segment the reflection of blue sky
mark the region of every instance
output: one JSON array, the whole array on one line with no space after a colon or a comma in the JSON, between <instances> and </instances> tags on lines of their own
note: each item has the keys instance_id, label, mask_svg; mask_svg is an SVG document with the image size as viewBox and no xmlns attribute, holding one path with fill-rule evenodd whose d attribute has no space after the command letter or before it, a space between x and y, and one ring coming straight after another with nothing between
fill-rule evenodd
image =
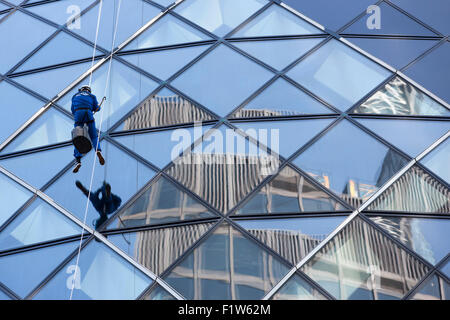
<instances>
[{"instance_id":1,"label":"reflection of blue sky","mask_svg":"<svg viewBox=\"0 0 450 320\"><path fill-rule=\"evenodd\" d=\"M287 230L309 235L321 235L325 236L332 232L346 217L322 217L318 218L296 218L274 219L255 220L243 221L235 221L245 229L262 230Z\"/></svg>"}]
</instances>

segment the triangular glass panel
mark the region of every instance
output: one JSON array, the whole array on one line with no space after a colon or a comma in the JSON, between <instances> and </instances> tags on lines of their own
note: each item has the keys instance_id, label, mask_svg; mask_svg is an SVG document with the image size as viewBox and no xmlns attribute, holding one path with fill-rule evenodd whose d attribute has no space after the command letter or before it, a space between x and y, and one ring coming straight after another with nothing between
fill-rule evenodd
<instances>
[{"instance_id":1,"label":"triangular glass panel","mask_svg":"<svg viewBox=\"0 0 450 320\"><path fill-rule=\"evenodd\" d=\"M175 87L211 110L220 115L226 115L240 104L267 81L275 75L266 69L228 47L228 46L221 44L192 66L175 79L171 84Z\"/></svg>"},{"instance_id":2,"label":"triangular glass panel","mask_svg":"<svg viewBox=\"0 0 450 320\"><path fill-rule=\"evenodd\" d=\"M19 209L33 194L28 190L16 183L5 175L0 173L0 190L7 190L7 192L0 192L0 205L2 209L0 212L0 227L9 219L11 215Z\"/></svg>"},{"instance_id":3,"label":"triangular glass panel","mask_svg":"<svg viewBox=\"0 0 450 320\"><path fill-rule=\"evenodd\" d=\"M295 273L271 298L271 300L328 300L325 296L305 281L299 275Z\"/></svg>"},{"instance_id":4,"label":"triangular glass panel","mask_svg":"<svg viewBox=\"0 0 450 320\"><path fill-rule=\"evenodd\" d=\"M417 253L429 262L434 265L438 263L442 259L450 252L450 239L448 232L450 229L450 220L441 219L419 218L380 216L370 218L392 236Z\"/></svg>"},{"instance_id":5,"label":"triangular glass panel","mask_svg":"<svg viewBox=\"0 0 450 320\"><path fill-rule=\"evenodd\" d=\"M383 300L400 299L407 293L429 272L429 268L424 264L405 251L391 240L362 220L356 217L326 245L318 252L300 269L336 298L340 300Z\"/></svg>"},{"instance_id":6,"label":"triangular glass panel","mask_svg":"<svg viewBox=\"0 0 450 320\"><path fill-rule=\"evenodd\" d=\"M367 210L384 211L393 211L423 213L450 213L450 190L445 186L417 166L414 166L410 169L388 188L369 205Z\"/></svg>"},{"instance_id":7,"label":"triangular glass panel","mask_svg":"<svg viewBox=\"0 0 450 320\"><path fill-rule=\"evenodd\" d=\"M68 25L68 29L75 29L79 28L84 27L83 22L84 16L78 21L73 22L70 18L80 13L90 5L94 2L91 0L64 0L60 1L56 1L35 6L27 7L26 10L43 17L60 25L63 25L69 22L73 23ZM33 3L33 1L28 1L28 3Z\"/></svg>"},{"instance_id":8,"label":"triangular glass panel","mask_svg":"<svg viewBox=\"0 0 450 320\"><path fill-rule=\"evenodd\" d=\"M219 36L224 36L258 10L262 8L268 2L265 0L248 0L244 1L238 0L187 0L178 5L174 11L189 20L195 23L205 29Z\"/></svg>"},{"instance_id":9,"label":"triangular glass panel","mask_svg":"<svg viewBox=\"0 0 450 320\"><path fill-rule=\"evenodd\" d=\"M315 217L313 218L291 218L269 219L247 220L235 221L241 226L257 238L263 243L272 249L294 265L298 263L333 231L347 217Z\"/></svg>"},{"instance_id":10,"label":"triangular glass panel","mask_svg":"<svg viewBox=\"0 0 450 320\"><path fill-rule=\"evenodd\" d=\"M174 45L179 44L211 40L211 38L203 33L171 15L165 15L127 45L123 50L130 50L150 48Z\"/></svg>"},{"instance_id":11,"label":"triangular glass panel","mask_svg":"<svg viewBox=\"0 0 450 320\"><path fill-rule=\"evenodd\" d=\"M0 102L0 117L2 120L2 125L0 129L0 143L1 143L12 134L34 114L35 114L44 103L30 95L3 80L0 84L0 95L2 98ZM10 111L14 109L14 113Z\"/></svg>"},{"instance_id":12,"label":"triangular glass panel","mask_svg":"<svg viewBox=\"0 0 450 320\"><path fill-rule=\"evenodd\" d=\"M97 44L105 49L110 50L112 46L115 37L114 47L118 47L123 42L131 36L149 21L157 16L161 11L157 8L142 0L133 0L121 1L120 13L118 12L119 0L112 1L104 1L101 10L101 23L99 29ZM80 22L82 28L73 28L73 31L94 43L96 35L97 25L99 10L99 3L83 15ZM117 30L114 36L114 29L117 24ZM119 20L116 22L117 16Z\"/></svg>"},{"instance_id":13,"label":"triangular glass panel","mask_svg":"<svg viewBox=\"0 0 450 320\"><path fill-rule=\"evenodd\" d=\"M358 207L369 198L391 177L407 164L407 160L374 138L370 136L348 121L344 120L333 127L323 136L293 160L293 163L325 186L341 196L354 207Z\"/></svg>"},{"instance_id":14,"label":"triangular glass panel","mask_svg":"<svg viewBox=\"0 0 450 320\"><path fill-rule=\"evenodd\" d=\"M433 276L426 280L424 284L421 285L421 287L414 295L411 299L414 300L441 300L440 288L439 283L439 278L435 275L433 275Z\"/></svg>"},{"instance_id":15,"label":"triangular glass panel","mask_svg":"<svg viewBox=\"0 0 450 320\"><path fill-rule=\"evenodd\" d=\"M175 0L152 0L152 1L165 7L167 7L177 1Z\"/></svg>"},{"instance_id":16,"label":"triangular glass panel","mask_svg":"<svg viewBox=\"0 0 450 320\"><path fill-rule=\"evenodd\" d=\"M143 272L139 270L104 244L97 241L92 241L81 251L77 270L75 264L76 256L48 282L33 298L36 300L68 300L71 296L71 289L74 285L72 300L132 300L137 298L152 282ZM76 279L74 274L78 269Z\"/></svg>"},{"instance_id":17,"label":"triangular glass panel","mask_svg":"<svg viewBox=\"0 0 450 320\"><path fill-rule=\"evenodd\" d=\"M433 150L423 158L420 162L432 171L449 184L450 184L450 168L448 162L450 158L450 138L448 138L440 144Z\"/></svg>"},{"instance_id":18,"label":"triangular glass panel","mask_svg":"<svg viewBox=\"0 0 450 320\"><path fill-rule=\"evenodd\" d=\"M184 97L175 93L167 88L164 88L156 94L149 97L140 103L135 109L114 131L122 131L161 127L191 123L205 121L214 119L213 117Z\"/></svg>"},{"instance_id":19,"label":"triangular glass panel","mask_svg":"<svg viewBox=\"0 0 450 320\"><path fill-rule=\"evenodd\" d=\"M397 76L367 100L351 112L355 114L371 114L375 115L379 114L384 115L409 116L450 116L450 111L446 108L408 83Z\"/></svg>"},{"instance_id":20,"label":"triangular glass panel","mask_svg":"<svg viewBox=\"0 0 450 320\"><path fill-rule=\"evenodd\" d=\"M389 35L416 36L437 36L437 35L417 22L413 20L390 5L383 2L377 6L380 13L381 21L378 26L374 21L377 15L372 10L344 30L342 33L349 34Z\"/></svg>"},{"instance_id":21,"label":"triangular glass panel","mask_svg":"<svg viewBox=\"0 0 450 320\"><path fill-rule=\"evenodd\" d=\"M156 82L121 63L113 59L109 79L108 75L109 61L106 62L93 73L91 86L93 94L96 94L99 103L102 97L101 96L105 91L105 86L108 86L107 99L102 106L102 111L98 112L94 116L98 128L100 125L100 120L102 120L102 132L108 129L118 121L128 112L135 107L159 85ZM71 90L56 103L69 111L71 110L71 99L81 85L86 84L89 80L89 75L76 87Z\"/></svg>"},{"instance_id":22,"label":"triangular glass panel","mask_svg":"<svg viewBox=\"0 0 450 320\"><path fill-rule=\"evenodd\" d=\"M331 40L307 57L287 73L288 76L340 110L345 111L372 90L390 75L389 71L355 51L338 40Z\"/></svg>"},{"instance_id":23,"label":"triangular glass panel","mask_svg":"<svg viewBox=\"0 0 450 320\"><path fill-rule=\"evenodd\" d=\"M265 150L248 141L242 136L223 124L219 129L211 129L197 146L190 152L186 152L174 161L173 165L167 169L167 173L212 206L225 214L268 176L276 173L279 167L280 160L276 154L270 154Z\"/></svg>"},{"instance_id":24,"label":"triangular glass panel","mask_svg":"<svg viewBox=\"0 0 450 320\"><path fill-rule=\"evenodd\" d=\"M138 67L163 80L166 80L180 69L199 55L209 47L207 44L202 46L197 46L150 52L144 53L120 56L124 59Z\"/></svg>"},{"instance_id":25,"label":"triangular glass panel","mask_svg":"<svg viewBox=\"0 0 450 320\"><path fill-rule=\"evenodd\" d=\"M161 224L216 217L216 215L210 212L205 206L164 177L160 176L146 191L129 205L126 210L119 214L108 227L108 229L115 228L125 228Z\"/></svg>"},{"instance_id":26,"label":"triangular glass panel","mask_svg":"<svg viewBox=\"0 0 450 320\"><path fill-rule=\"evenodd\" d=\"M328 126L334 119L302 119L302 120L268 121L237 122L232 124L257 141L270 148L274 152L278 153L284 157L287 158L305 144L316 135ZM290 137L294 137L298 137L295 139L290 139Z\"/></svg>"},{"instance_id":27,"label":"triangular glass panel","mask_svg":"<svg viewBox=\"0 0 450 320\"><path fill-rule=\"evenodd\" d=\"M291 40L254 41L244 42L233 42L232 44L237 47L278 70L282 70L283 69L323 40L324 39L293 39Z\"/></svg>"},{"instance_id":28,"label":"triangular glass panel","mask_svg":"<svg viewBox=\"0 0 450 320\"><path fill-rule=\"evenodd\" d=\"M304 92L300 90L282 78L279 78L271 84L242 108L235 112L232 117L233 118L266 117L285 116L289 116L309 114L328 114L333 113L330 109L326 107L321 103Z\"/></svg>"},{"instance_id":29,"label":"triangular glass panel","mask_svg":"<svg viewBox=\"0 0 450 320\"><path fill-rule=\"evenodd\" d=\"M34 244L76 235L81 233L81 228L62 214L41 199L38 199L17 217L4 229L0 233L0 251Z\"/></svg>"},{"instance_id":30,"label":"triangular glass panel","mask_svg":"<svg viewBox=\"0 0 450 320\"><path fill-rule=\"evenodd\" d=\"M346 210L343 206L326 193L315 186L294 170L287 165L270 182L262 187L259 192L252 196L235 214L240 215L267 214L297 213L306 212L333 212L339 210Z\"/></svg>"},{"instance_id":31,"label":"triangular glass panel","mask_svg":"<svg viewBox=\"0 0 450 320\"><path fill-rule=\"evenodd\" d=\"M38 118L18 136L2 150L1 154L16 152L31 149L48 145L71 141L71 131L73 127L73 120L62 113L53 108L51 108Z\"/></svg>"},{"instance_id":32,"label":"triangular glass panel","mask_svg":"<svg viewBox=\"0 0 450 320\"><path fill-rule=\"evenodd\" d=\"M88 58L91 58L93 53L93 48L81 41L71 36L64 32L61 32L41 48L14 72L20 72L59 64ZM96 56L102 53L96 50Z\"/></svg>"},{"instance_id":33,"label":"triangular glass panel","mask_svg":"<svg viewBox=\"0 0 450 320\"><path fill-rule=\"evenodd\" d=\"M202 136L211 126L194 126L196 127L183 128L145 133L120 136L113 138L126 147L144 158L161 169L177 158L181 152L188 148L191 144Z\"/></svg>"},{"instance_id":34,"label":"triangular glass panel","mask_svg":"<svg viewBox=\"0 0 450 320\"><path fill-rule=\"evenodd\" d=\"M387 119L357 119L357 121L390 143L414 158L422 152L450 130L450 122L448 121L405 120Z\"/></svg>"},{"instance_id":35,"label":"triangular glass panel","mask_svg":"<svg viewBox=\"0 0 450 320\"><path fill-rule=\"evenodd\" d=\"M3 45L7 44L8 48L7 50L4 49L0 50L0 73L4 74L52 34L57 30L53 27L18 10L17 10L0 24L0 40Z\"/></svg>"},{"instance_id":36,"label":"triangular glass panel","mask_svg":"<svg viewBox=\"0 0 450 320\"><path fill-rule=\"evenodd\" d=\"M428 40L422 39L418 40L407 38L378 38L374 37L368 38L355 37L353 38L347 37L346 39L367 52L392 66L398 70L400 70L429 49L435 45L436 45L439 40Z\"/></svg>"},{"instance_id":37,"label":"triangular glass panel","mask_svg":"<svg viewBox=\"0 0 450 320\"><path fill-rule=\"evenodd\" d=\"M136 193L154 176L155 172L149 168L108 142L101 142L103 156L106 160L106 166L100 166L95 156L92 151L82 158L82 166L80 170L75 176L70 169L51 185L46 190L46 194L81 220L83 221L86 208L87 197L85 193L89 188L94 160L96 167L94 173L89 204L86 221L87 225L100 226L105 221L107 216L112 214L132 196ZM105 184L109 184L112 200L105 203L102 199L107 196ZM83 187L83 189L76 185L76 181L80 181ZM70 191L70 197L66 196Z\"/></svg>"},{"instance_id":38,"label":"triangular glass panel","mask_svg":"<svg viewBox=\"0 0 450 320\"><path fill-rule=\"evenodd\" d=\"M12 298L0 289L0 301L11 300L12 300ZM1 3L0 6L1 8ZM1 14L0 17L1 19Z\"/></svg>"},{"instance_id":39,"label":"triangular glass panel","mask_svg":"<svg viewBox=\"0 0 450 320\"><path fill-rule=\"evenodd\" d=\"M450 41L444 41L443 43L435 48L415 63L410 65L404 72L407 76L411 78L436 95L450 104L450 90L448 90L448 83L450 83L450 74L446 72L442 72L442 70L450 70Z\"/></svg>"},{"instance_id":40,"label":"triangular glass panel","mask_svg":"<svg viewBox=\"0 0 450 320\"><path fill-rule=\"evenodd\" d=\"M182 226L166 228L161 228L143 231L128 233L117 234L112 236L108 236L109 240L136 261L157 275L161 274L192 245L215 224L213 223L206 223L204 224L191 224Z\"/></svg>"},{"instance_id":41,"label":"triangular glass panel","mask_svg":"<svg viewBox=\"0 0 450 320\"><path fill-rule=\"evenodd\" d=\"M176 298L174 297L166 290L159 285L158 285L153 288L151 292L145 295L142 299L145 300L176 300ZM168 0L171 1L173 0Z\"/></svg>"},{"instance_id":42,"label":"triangular glass panel","mask_svg":"<svg viewBox=\"0 0 450 320\"><path fill-rule=\"evenodd\" d=\"M75 250L79 242L75 241L73 242L47 247L0 257L0 281L22 298L26 297L48 275L66 258ZM68 276L64 274L65 282ZM65 285L60 286L65 289Z\"/></svg>"},{"instance_id":43,"label":"triangular glass panel","mask_svg":"<svg viewBox=\"0 0 450 320\"><path fill-rule=\"evenodd\" d=\"M188 299L216 299L220 300L239 299L253 300L260 299L282 279L289 271L288 267L281 262L274 256L265 251L252 241L243 236L240 232L227 223L223 223L211 234L163 278L166 282ZM247 280L251 277L252 281Z\"/></svg>"},{"instance_id":44,"label":"triangular glass panel","mask_svg":"<svg viewBox=\"0 0 450 320\"><path fill-rule=\"evenodd\" d=\"M31 185L37 188L41 188L46 183L73 160L73 147L71 146L66 147L37 152L0 160L0 165Z\"/></svg>"},{"instance_id":45,"label":"triangular glass panel","mask_svg":"<svg viewBox=\"0 0 450 320\"><path fill-rule=\"evenodd\" d=\"M450 278L450 259L448 259L446 263L440 268L440 271L446 275L447 275L448 278Z\"/></svg>"},{"instance_id":46,"label":"triangular glass panel","mask_svg":"<svg viewBox=\"0 0 450 320\"><path fill-rule=\"evenodd\" d=\"M272 5L247 24L232 36L235 37L259 37L276 36L297 35L318 34L322 34L323 32L287 10L277 5Z\"/></svg>"},{"instance_id":47,"label":"triangular glass panel","mask_svg":"<svg viewBox=\"0 0 450 320\"><path fill-rule=\"evenodd\" d=\"M27 88L31 89L49 99L52 99L91 67L91 62L85 62L74 65L67 66L40 72L14 77L14 80Z\"/></svg>"}]
</instances>

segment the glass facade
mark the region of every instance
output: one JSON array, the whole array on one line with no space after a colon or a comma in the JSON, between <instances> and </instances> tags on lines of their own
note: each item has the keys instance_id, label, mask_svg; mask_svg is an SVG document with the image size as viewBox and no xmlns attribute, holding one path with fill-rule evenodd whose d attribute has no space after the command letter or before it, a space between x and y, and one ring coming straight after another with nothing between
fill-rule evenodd
<instances>
[{"instance_id":1,"label":"glass facade","mask_svg":"<svg viewBox=\"0 0 450 320\"><path fill-rule=\"evenodd\" d=\"M22 1L0 0L0 41L7 50L0 50L0 293L0 299L126 299L159 300L189 299L354 300L450 300L450 151L450 53L448 2L441 0L425 5L421 0L360 1L184 0L88 0ZM74 175L71 99L81 85L89 84L97 98L108 97L95 118L106 165L100 166L93 151L83 156L81 170Z\"/></svg>"}]
</instances>

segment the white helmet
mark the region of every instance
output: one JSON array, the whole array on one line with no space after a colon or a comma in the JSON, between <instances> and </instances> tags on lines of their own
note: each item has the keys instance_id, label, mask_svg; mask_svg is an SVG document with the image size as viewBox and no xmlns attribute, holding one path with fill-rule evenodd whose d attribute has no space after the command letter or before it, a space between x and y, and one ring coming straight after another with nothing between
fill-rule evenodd
<instances>
[{"instance_id":1,"label":"white helmet","mask_svg":"<svg viewBox=\"0 0 450 320\"><path fill-rule=\"evenodd\" d=\"M90 86L86 85L83 85L80 89L79 87L79 92L85 91L89 91L87 92L91 93L91 89Z\"/></svg>"}]
</instances>

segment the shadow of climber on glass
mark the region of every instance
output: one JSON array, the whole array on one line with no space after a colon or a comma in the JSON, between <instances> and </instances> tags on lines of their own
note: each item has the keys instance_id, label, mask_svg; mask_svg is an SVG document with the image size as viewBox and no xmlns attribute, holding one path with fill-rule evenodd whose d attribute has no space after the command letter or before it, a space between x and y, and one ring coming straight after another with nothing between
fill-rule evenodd
<instances>
[{"instance_id":1,"label":"shadow of climber on glass","mask_svg":"<svg viewBox=\"0 0 450 320\"><path fill-rule=\"evenodd\" d=\"M95 227L96 231L108 218L108 215L112 214L119 208L122 201L120 197L112 193L110 184L105 181L101 187L96 191L92 192L89 198L92 204L100 216L95 222ZM83 193L87 198L89 194L89 190L84 187L81 182L77 180L76 185Z\"/></svg>"}]
</instances>

